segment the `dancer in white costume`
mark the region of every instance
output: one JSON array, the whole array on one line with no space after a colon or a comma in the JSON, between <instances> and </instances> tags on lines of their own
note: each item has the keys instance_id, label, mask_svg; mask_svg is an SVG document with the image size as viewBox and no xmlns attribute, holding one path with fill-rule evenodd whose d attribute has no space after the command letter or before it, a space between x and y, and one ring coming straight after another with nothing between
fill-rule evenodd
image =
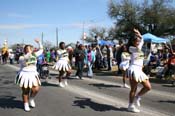
<instances>
[{"instance_id":1,"label":"dancer in white costume","mask_svg":"<svg viewBox=\"0 0 175 116\"><path fill-rule=\"evenodd\" d=\"M129 51L131 54L131 61L130 65L128 69L128 76L130 80L130 84L131 88L129 96L129 100L128 111L135 112L140 112L140 110L135 107L134 102L135 97L136 99L136 104L139 108L140 106L140 102L141 98L140 97L150 90L151 90L151 84L150 84L148 76L142 71L143 65L144 55L141 49L143 45L143 41L142 37L140 33L137 29L134 29L135 36L132 38L131 39L128 44L129 50ZM138 83L140 83L144 86L143 87L136 95L137 87Z\"/></svg>"},{"instance_id":2,"label":"dancer in white costume","mask_svg":"<svg viewBox=\"0 0 175 116\"><path fill-rule=\"evenodd\" d=\"M59 78L58 76L59 81L59 85L60 87L64 87L68 85L67 81L67 77L70 75L71 71L71 67L69 62L68 53L68 52L65 48L65 44L64 42L60 42L59 46L60 48L57 52L58 56L58 60L54 66L52 67L55 69L59 71ZM67 73L66 77L64 79L64 83L62 82L63 76L65 72Z\"/></svg>"},{"instance_id":3,"label":"dancer in white costume","mask_svg":"<svg viewBox=\"0 0 175 116\"><path fill-rule=\"evenodd\" d=\"M122 47L121 61L120 65L119 66L119 67L122 71L123 75L123 87L127 88L131 88L126 84L127 73L126 73L129 67L130 61L130 55L127 51L127 47L128 46L124 45Z\"/></svg>"},{"instance_id":4,"label":"dancer in white costume","mask_svg":"<svg viewBox=\"0 0 175 116\"><path fill-rule=\"evenodd\" d=\"M16 77L16 84L20 86L22 89L22 94L24 105L24 110L26 111L30 111L30 109L29 104L31 107L35 107L34 97L35 97L39 90L39 85L41 85L40 78L39 80L39 75L36 69L37 57L38 56L43 53L43 47L37 38L36 40L35 38L35 42L39 44L39 51L35 52L33 52L32 47L31 45L26 45L24 48L24 55L19 58L20 68L20 70Z\"/></svg>"}]
</instances>

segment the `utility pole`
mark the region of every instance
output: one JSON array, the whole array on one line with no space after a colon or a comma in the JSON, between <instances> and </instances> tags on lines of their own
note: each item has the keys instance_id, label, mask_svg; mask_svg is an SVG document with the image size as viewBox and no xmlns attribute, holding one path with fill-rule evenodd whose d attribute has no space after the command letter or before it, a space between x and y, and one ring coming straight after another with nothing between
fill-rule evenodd
<instances>
[{"instance_id":1,"label":"utility pole","mask_svg":"<svg viewBox=\"0 0 175 116\"><path fill-rule=\"evenodd\" d=\"M24 45L24 39L22 39L22 48Z\"/></svg>"},{"instance_id":2,"label":"utility pole","mask_svg":"<svg viewBox=\"0 0 175 116\"><path fill-rule=\"evenodd\" d=\"M83 20L83 29L82 40L84 45L85 33L85 28L84 30L85 26L85 22Z\"/></svg>"},{"instance_id":3,"label":"utility pole","mask_svg":"<svg viewBox=\"0 0 175 116\"><path fill-rule=\"evenodd\" d=\"M56 46L58 49L58 28L56 28Z\"/></svg>"},{"instance_id":4,"label":"utility pole","mask_svg":"<svg viewBox=\"0 0 175 116\"><path fill-rule=\"evenodd\" d=\"M44 40L43 42L43 37L44 35L42 31L41 39L42 45L43 45Z\"/></svg>"}]
</instances>

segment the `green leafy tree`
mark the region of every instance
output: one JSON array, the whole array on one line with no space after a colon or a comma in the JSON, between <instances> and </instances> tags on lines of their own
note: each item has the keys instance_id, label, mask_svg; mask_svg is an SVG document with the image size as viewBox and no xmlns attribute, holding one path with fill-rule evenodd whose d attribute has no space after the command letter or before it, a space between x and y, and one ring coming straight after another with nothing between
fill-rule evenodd
<instances>
[{"instance_id":1,"label":"green leafy tree","mask_svg":"<svg viewBox=\"0 0 175 116\"><path fill-rule=\"evenodd\" d=\"M108 32L106 28L102 27L92 27L94 28L90 28L89 31L89 36L86 37L85 41L90 42L94 42L95 40L95 36L96 36L100 39L108 39Z\"/></svg>"},{"instance_id":2,"label":"green leafy tree","mask_svg":"<svg viewBox=\"0 0 175 116\"><path fill-rule=\"evenodd\" d=\"M143 4L142 15L140 18L141 21L144 26L144 30L148 31L149 32L157 35L160 36L167 34L174 34L170 31L175 28L175 17L174 13L175 9L169 5L167 4L171 2L172 1L162 0L152 0L152 4L150 5L148 4L148 0L145 0Z\"/></svg>"},{"instance_id":3,"label":"green leafy tree","mask_svg":"<svg viewBox=\"0 0 175 116\"><path fill-rule=\"evenodd\" d=\"M118 38L122 38L122 37L126 38L130 35L131 31L134 27L137 28L143 33L149 32L154 34L158 36L171 35L173 35L175 32L175 10L174 6L171 6L171 0L155 0L149 1L151 0L145 0L139 3L135 2L137 1L129 0L120 0L119 2L111 0L108 5L108 15L113 19L116 21L113 28L110 29L109 33L110 37Z\"/></svg>"},{"instance_id":4,"label":"green leafy tree","mask_svg":"<svg viewBox=\"0 0 175 116\"><path fill-rule=\"evenodd\" d=\"M135 27L139 27L139 19L138 21L140 14L139 9L139 5L134 3L132 0L123 0L120 2L115 2L111 0L109 3L108 12L108 13L111 18L116 20L114 28L110 30L110 34L112 33L116 34L114 36L115 38L126 37L127 37L130 32L131 29ZM115 32L112 32L113 31Z\"/></svg>"},{"instance_id":5,"label":"green leafy tree","mask_svg":"<svg viewBox=\"0 0 175 116\"><path fill-rule=\"evenodd\" d=\"M107 29L103 27L94 27L89 30L90 37L95 38L93 37L97 36L101 39L105 39L107 35L106 36L107 32Z\"/></svg>"}]
</instances>

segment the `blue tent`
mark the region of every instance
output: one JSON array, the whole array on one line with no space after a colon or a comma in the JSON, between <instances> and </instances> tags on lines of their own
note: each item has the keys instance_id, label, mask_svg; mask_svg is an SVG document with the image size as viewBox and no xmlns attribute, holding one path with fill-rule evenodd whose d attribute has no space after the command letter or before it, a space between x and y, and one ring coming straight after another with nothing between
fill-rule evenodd
<instances>
[{"instance_id":1,"label":"blue tent","mask_svg":"<svg viewBox=\"0 0 175 116\"><path fill-rule=\"evenodd\" d=\"M98 40L98 44L101 45L112 45L113 47L114 43L110 41L108 41L102 40Z\"/></svg>"},{"instance_id":2,"label":"blue tent","mask_svg":"<svg viewBox=\"0 0 175 116\"><path fill-rule=\"evenodd\" d=\"M165 43L170 41L167 39L161 38L149 33L147 33L143 35L142 36L144 40L144 41L148 42L159 43Z\"/></svg>"},{"instance_id":3,"label":"blue tent","mask_svg":"<svg viewBox=\"0 0 175 116\"><path fill-rule=\"evenodd\" d=\"M98 40L98 44L101 45L105 45L106 42L103 40Z\"/></svg>"}]
</instances>

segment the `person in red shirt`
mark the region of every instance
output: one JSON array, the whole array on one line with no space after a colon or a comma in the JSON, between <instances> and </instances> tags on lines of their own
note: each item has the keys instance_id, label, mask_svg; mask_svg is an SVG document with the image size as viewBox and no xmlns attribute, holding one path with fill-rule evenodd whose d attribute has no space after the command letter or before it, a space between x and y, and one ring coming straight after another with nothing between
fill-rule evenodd
<instances>
[{"instance_id":1,"label":"person in red shirt","mask_svg":"<svg viewBox=\"0 0 175 116\"><path fill-rule=\"evenodd\" d=\"M169 70L173 70L174 73L175 71L175 53L172 53L172 54L168 61L168 68Z\"/></svg>"},{"instance_id":2,"label":"person in red shirt","mask_svg":"<svg viewBox=\"0 0 175 116\"><path fill-rule=\"evenodd\" d=\"M173 74L175 71L175 51L174 53L171 49L171 53L169 54L171 54L166 64L165 63L165 68L163 72L163 77L165 77L165 78L169 75L172 70Z\"/></svg>"}]
</instances>

